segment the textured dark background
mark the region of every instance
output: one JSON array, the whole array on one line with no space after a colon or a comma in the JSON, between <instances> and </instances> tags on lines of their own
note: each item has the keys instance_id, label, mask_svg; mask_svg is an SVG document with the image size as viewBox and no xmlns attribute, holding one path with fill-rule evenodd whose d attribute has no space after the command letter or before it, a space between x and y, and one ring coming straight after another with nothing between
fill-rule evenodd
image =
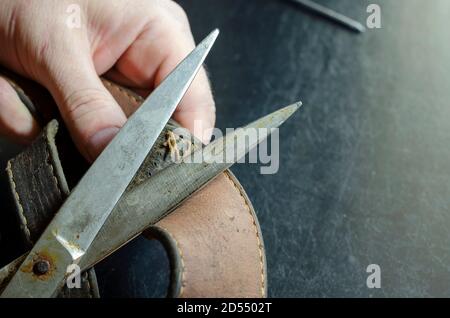
<instances>
[{"instance_id":1,"label":"textured dark background","mask_svg":"<svg viewBox=\"0 0 450 318\"><path fill-rule=\"evenodd\" d=\"M198 41L216 26L221 30L221 34L207 62L215 92L219 128L232 127L243 124L299 99L303 101L305 107L281 128L281 153L279 174L262 177L257 166L241 165L233 168L252 200L261 222L267 253L270 296L320 297L325 296L450 296L450 204L449 174L450 170L450 32L450 1L403 0L367 1L341 0L317 1L365 23L367 5L374 2L382 5L382 28L358 35L309 13L285 1L263 0L179 0L191 19L193 31ZM382 288L374 291L366 287L366 267L373 263L381 266Z\"/></svg>"},{"instance_id":2,"label":"textured dark background","mask_svg":"<svg viewBox=\"0 0 450 318\"><path fill-rule=\"evenodd\" d=\"M450 68L450 0L377 0L382 8L382 28L358 35L287 2L274 0L179 0L189 15L196 40L200 40L214 28L219 27L221 34L207 62L217 101L217 127L222 128L242 125L294 101L302 100L305 106L281 128L280 169L276 175L261 175L257 165L238 165L233 168L252 200L260 220L267 252L270 297L375 297L450 296L450 210L449 206L450 140ZM156 243L140 239L106 261L98 269L101 290L105 296L162 296L167 280L167 261ZM319 1L364 23L367 16L366 6L374 1L330 0ZM377 290L366 288L366 266L377 263L381 268L382 288Z\"/></svg>"}]
</instances>

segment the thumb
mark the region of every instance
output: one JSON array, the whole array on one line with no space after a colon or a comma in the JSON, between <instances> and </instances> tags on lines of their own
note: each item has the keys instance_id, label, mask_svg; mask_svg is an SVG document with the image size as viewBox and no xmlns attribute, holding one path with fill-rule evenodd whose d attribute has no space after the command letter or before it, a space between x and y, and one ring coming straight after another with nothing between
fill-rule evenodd
<instances>
[{"instance_id":1,"label":"thumb","mask_svg":"<svg viewBox=\"0 0 450 318\"><path fill-rule=\"evenodd\" d=\"M101 152L117 133L120 128L126 122L126 117L121 108L103 85L90 58L86 57L80 61L73 59L70 63L64 64L53 64L46 85L57 102L62 117L65 122L76 145L81 153L90 161L94 161ZM66 58L62 60L70 60L70 58Z\"/></svg>"}]
</instances>

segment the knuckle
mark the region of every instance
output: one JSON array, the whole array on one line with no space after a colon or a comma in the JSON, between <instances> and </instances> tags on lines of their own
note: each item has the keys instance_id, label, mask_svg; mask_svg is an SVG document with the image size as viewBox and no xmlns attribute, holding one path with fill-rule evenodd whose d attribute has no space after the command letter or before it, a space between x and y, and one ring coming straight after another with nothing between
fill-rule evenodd
<instances>
[{"instance_id":1,"label":"knuckle","mask_svg":"<svg viewBox=\"0 0 450 318\"><path fill-rule=\"evenodd\" d=\"M186 12L178 3L171 1L170 0L171 6L171 11L174 16L181 24L185 25L189 25L189 22L188 17Z\"/></svg>"},{"instance_id":2,"label":"knuckle","mask_svg":"<svg viewBox=\"0 0 450 318\"><path fill-rule=\"evenodd\" d=\"M171 0L165 0L161 2L160 10L165 22L177 27L183 30L190 30L189 20L187 14L183 8L177 3Z\"/></svg>"},{"instance_id":3,"label":"knuckle","mask_svg":"<svg viewBox=\"0 0 450 318\"><path fill-rule=\"evenodd\" d=\"M64 103L65 107L64 111L65 115L73 121L78 121L94 112L96 113L110 106L112 102L112 99L107 93L100 89L90 88L79 90L70 95L66 99Z\"/></svg>"}]
</instances>

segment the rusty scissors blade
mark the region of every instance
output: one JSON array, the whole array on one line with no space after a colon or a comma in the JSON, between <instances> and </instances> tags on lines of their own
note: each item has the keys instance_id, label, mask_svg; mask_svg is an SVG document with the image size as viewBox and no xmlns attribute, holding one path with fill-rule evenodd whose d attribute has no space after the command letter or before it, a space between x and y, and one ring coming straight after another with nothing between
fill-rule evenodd
<instances>
[{"instance_id":1,"label":"rusty scissors blade","mask_svg":"<svg viewBox=\"0 0 450 318\"><path fill-rule=\"evenodd\" d=\"M68 266L79 263L84 256L140 166L192 82L218 35L218 30L215 30L196 47L154 91L137 111L133 114L79 182L20 266L2 293L1 297L53 297L64 281Z\"/></svg>"}]
</instances>

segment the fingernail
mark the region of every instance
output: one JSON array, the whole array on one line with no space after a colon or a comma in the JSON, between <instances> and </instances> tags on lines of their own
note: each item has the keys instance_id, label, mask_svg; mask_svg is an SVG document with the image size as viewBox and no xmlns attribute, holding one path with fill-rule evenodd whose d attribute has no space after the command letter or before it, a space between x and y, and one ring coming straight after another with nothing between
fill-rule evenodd
<instances>
[{"instance_id":1,"label":"fingernail","mask_svg":"<svg viewBox=\"0 0 450 318\"><path fill-rule=\"evenodd\" d=\"M91 161L94 161L114 137L118 133L119 129L118 127L110 127L99 131L92 136L89 140L87 147L88 154Z\"/></svg>"}]
</instances>

